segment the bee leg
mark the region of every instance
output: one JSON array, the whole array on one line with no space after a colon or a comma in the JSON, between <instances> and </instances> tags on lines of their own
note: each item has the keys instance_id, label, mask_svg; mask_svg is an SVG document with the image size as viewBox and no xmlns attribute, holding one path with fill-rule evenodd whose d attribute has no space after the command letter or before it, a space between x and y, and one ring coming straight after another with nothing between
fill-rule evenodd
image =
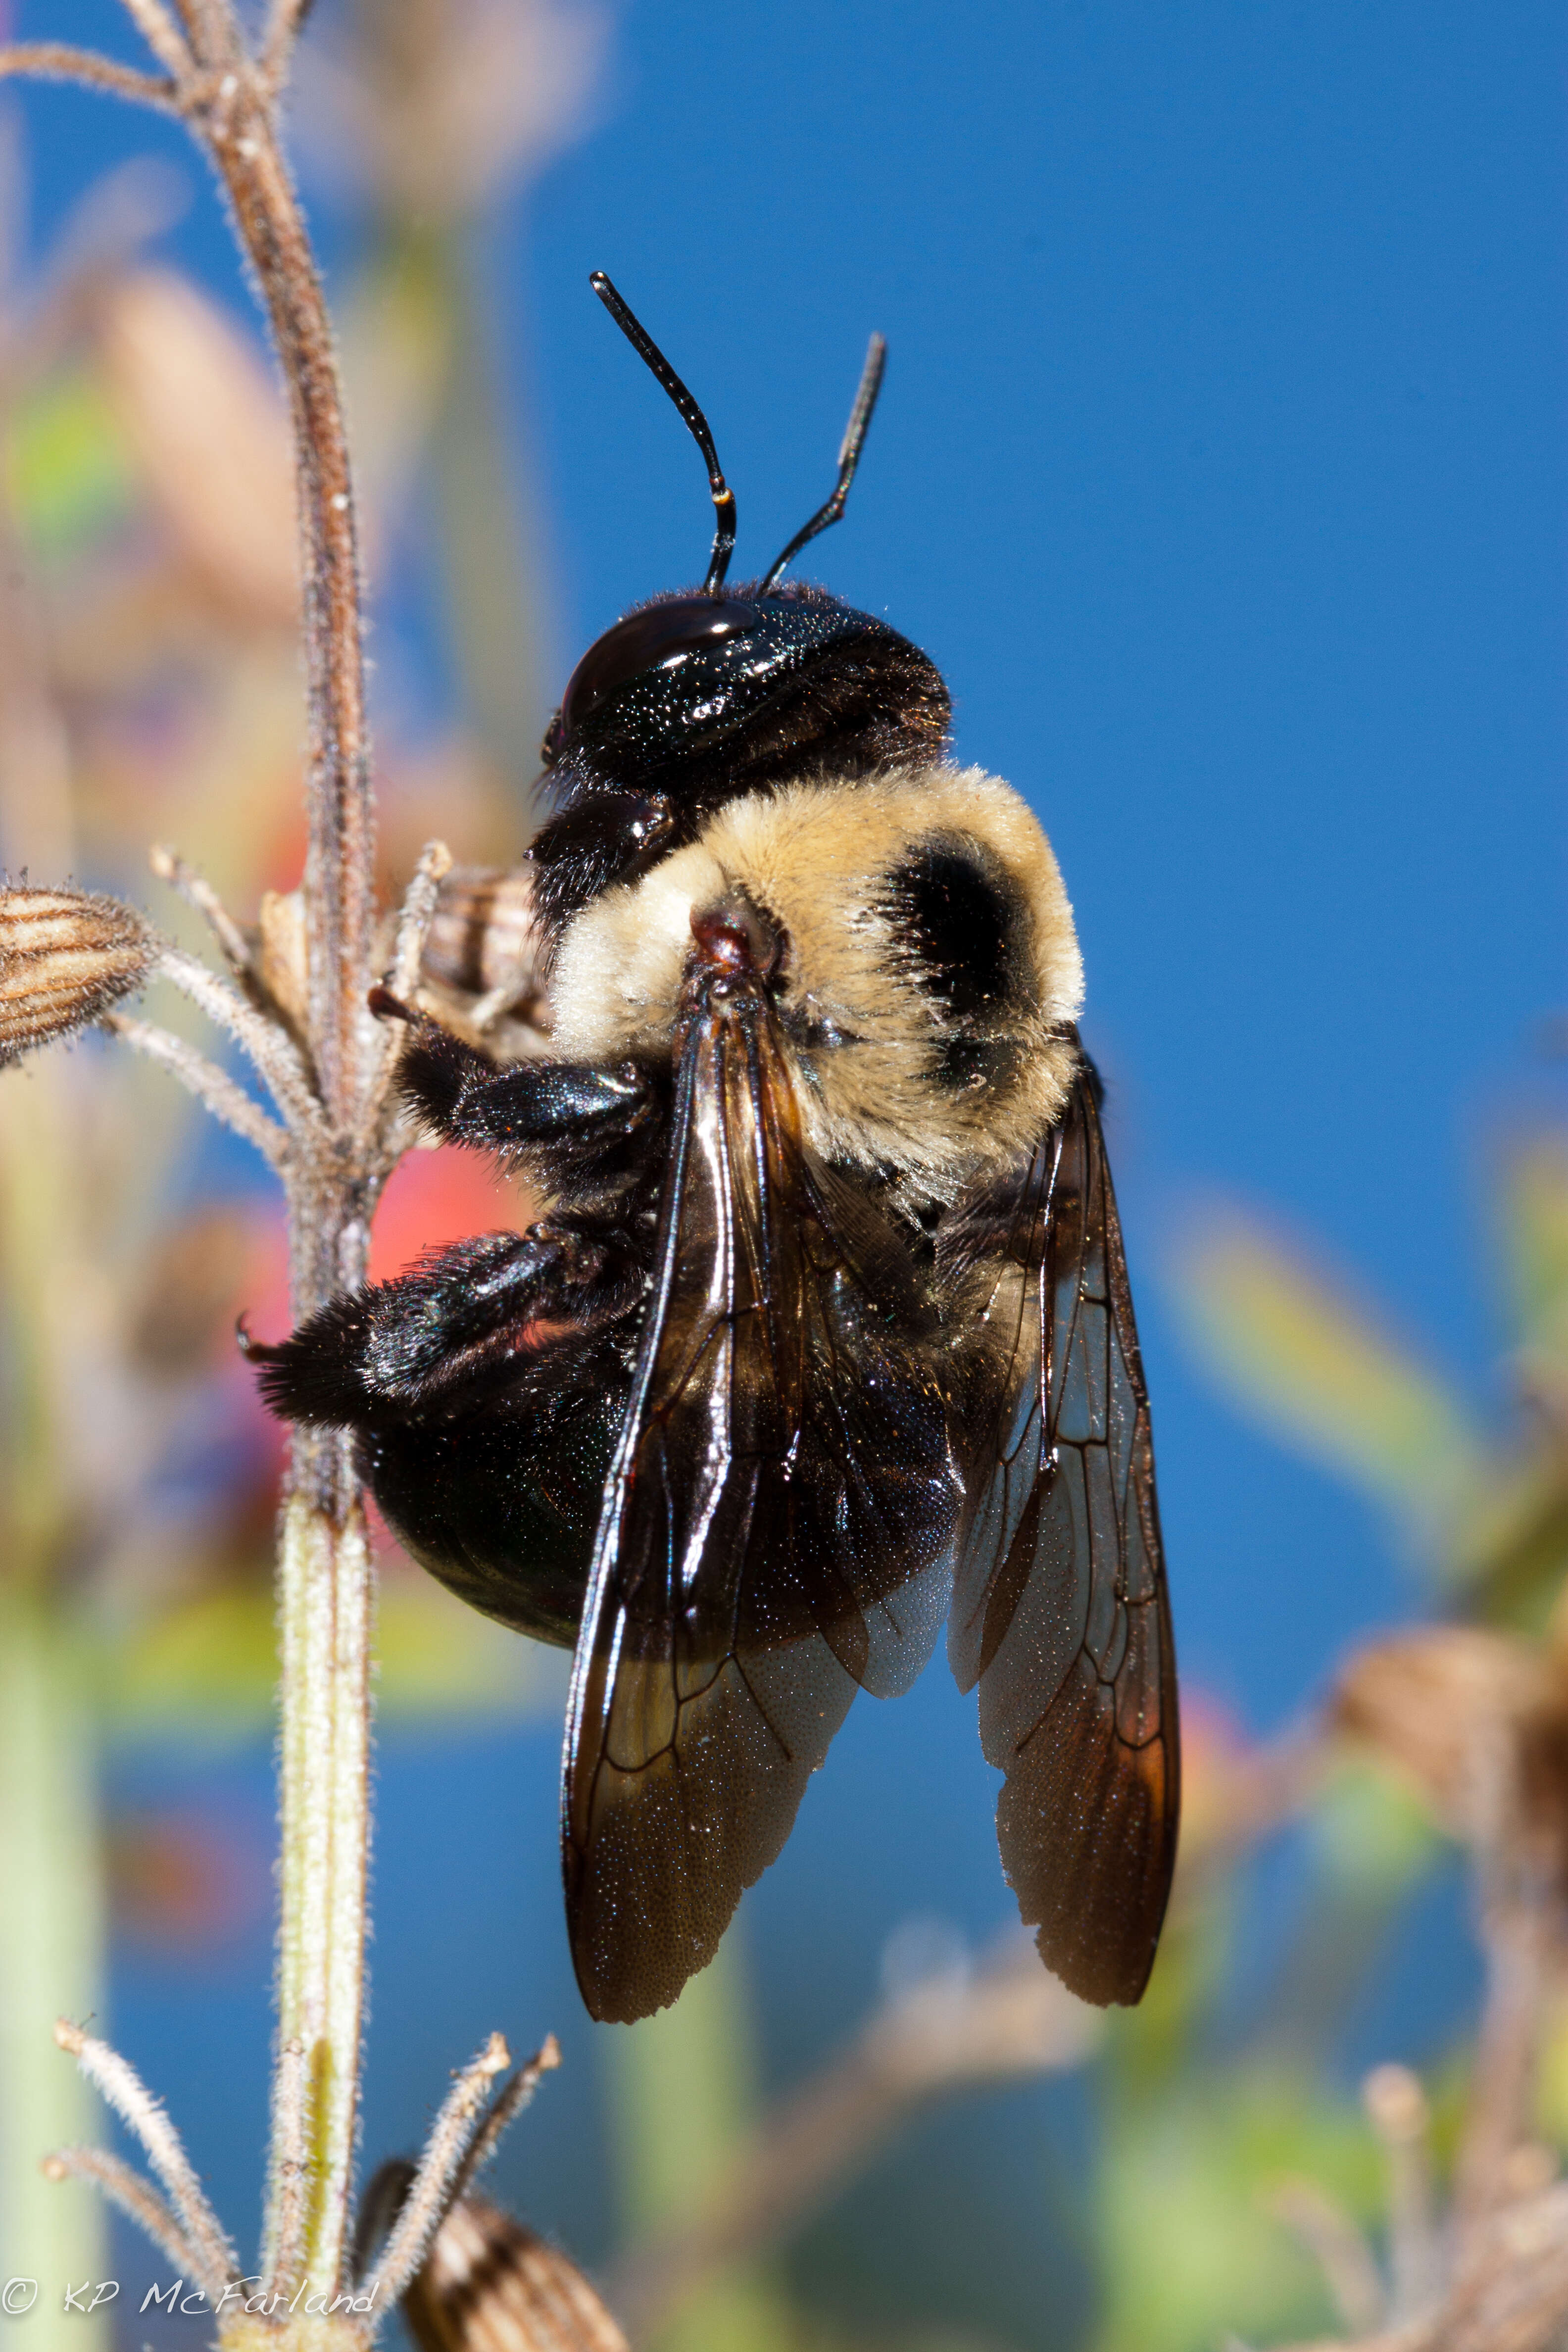
<instances>
[{"instance_id":1,"label":"bee leg","mask_svg":"<svg viewBox=\"0 0 1568 2352\"><path fill-rule=\"evenodd\" d=\"M448 1140L476 1148L511 1153L542 1150L586 1160L610 1145L626 1142L652 1121L659 1107L653 1074L630 1061L607 1068L542 1059L500 1066L435 1023L420 1022L402 1060L398 1082L405 1099L428 1127Z\"/></svg>"},{"instance_id":2,"label":"bee leg","mask_svg":"<svg viewBox=\"0 0 1568 2352\"><path fill-rule=\"evenodd\" d=\"M586 1219L545 1219L522 1233L494 1234L459 1244L389 1282L338 1296L279 1346L263 1346L240 1334L243 1351L260 1366L260 1387L268 1404L283 1418L366 1432L444 1415L515 1408L540 1383L560 1376L550 1365L567 1339L592 1346L616 1319L634 1311L641 1294L646 1256L620 1229Z\"/></svg>"}]
</instances>

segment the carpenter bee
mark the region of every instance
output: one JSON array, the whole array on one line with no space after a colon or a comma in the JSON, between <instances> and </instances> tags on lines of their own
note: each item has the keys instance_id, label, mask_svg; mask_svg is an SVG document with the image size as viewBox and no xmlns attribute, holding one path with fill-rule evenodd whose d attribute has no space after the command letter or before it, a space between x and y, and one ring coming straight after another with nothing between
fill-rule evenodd
<instances>
[{"instance_id":1,"label":"carpenter bee","mask_svg":"<svg viewBox=\"0 0 1568 2352\"><path fill-rule=\"evenodd\" d=\"M783 572L842 511L883 373L874 337L829 498L759 580L726 586L736 511L702 412L609 283L594 287L680 412L707 463L717 527L702 586L655 597L612 625L578 663L542 745L554 805L529 851L552 1022L548 1055L502 1066L440 1024L382 1000L410 1024L399 1080L410 1111L437 1136L505 1157L548 1205L537 1223L450 1247L395 1280L340 1297L263 1359L266 1395L285 1417L352 1429L381 1509L410 1551L462 1598L515 1629L574 1648L561 1822L567 1915L579 1985L595 2018L631 2021L666 2005L712 1956L742 1894L775 1858L857 1689L889 1696L914 1682L943 1623L959 1684L977 1688L984 1753L1005 1775L997 1815L1003 1864L1047 1964L1089 2001L1136 2002L1151 1969L1173 1870L1178 1803L1177 1699L1145 1388L1092 1067L1078 1038L1081 961L1061 876L1038 823L1006 783L948 759L950 698L935 666L887 624Z\"/></svg>"}]
</instances>

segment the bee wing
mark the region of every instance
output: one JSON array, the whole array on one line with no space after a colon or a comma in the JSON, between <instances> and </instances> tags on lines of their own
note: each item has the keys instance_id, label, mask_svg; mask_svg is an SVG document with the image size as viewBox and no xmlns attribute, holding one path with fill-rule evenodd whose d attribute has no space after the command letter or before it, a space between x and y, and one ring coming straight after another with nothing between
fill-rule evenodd
<instances>
[{"instance_id":1,"label":"bee wing","mask_svg":"<svg viewBox=\"0 0 1568 2352\"><path fill-rule=\"evenodd\" d=\"M563 1847L569 1928L583 1997L596 2018L630 2021L668 2002L712 1954L742 1892L776 1856L858 1685L884 1694L907 1686L931 1653L950 1597L954 1502L941 1389L901 1339L885 1292L900 1279L895 1245L850 1199L830 1198L805 1170L793 1090L765 1003L702 1013L682 1046L654 1279L634 1385L601 1517L574 1672L563 1768Z\"/></svg>"},{"instance_id":2,"label":"bee wing","mask_svg":"<svg viewBox=\"0 0 1568 2352\"><path fill-rule=\"evenodd\" d=\"M1156 1501L1149 1410L1115 1202L1089 1070L1081 1066L1060 1123L1040 1144L1023 1181L958 1217L950 1250L957 1263L985 1267L978 1305L996 1335L976 1424L994 1432L984 1458L972 1461L948 1647L961 1688L978 1685L983 1751L1005 1775L997 1811L1003 1864L1046 1963L1079 1995L1100 2003L1138 2001L1152 1965L1173 1874L1180 1794L1174 1653Z\"/></svg>"}]
</instances>

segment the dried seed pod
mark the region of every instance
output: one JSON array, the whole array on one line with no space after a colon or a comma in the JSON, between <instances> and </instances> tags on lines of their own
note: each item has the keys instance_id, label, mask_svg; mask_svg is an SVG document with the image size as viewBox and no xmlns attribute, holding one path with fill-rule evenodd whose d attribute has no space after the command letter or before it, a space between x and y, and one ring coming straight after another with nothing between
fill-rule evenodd
<instances>
[{"instance_id":1,"label":"dried seed pod","mask_svg":"<svg viewBox=\"0 0 1568 2352\"><path fill-rule=\"evenodd\" d=\"M268 891L261 898L257 929L258 964L263 987L299 1036L304 1034L308 1018L307 949L303 895L299 889L284 894Z\"/></svg>"},{"instance_id":2,"label":"dried seed pod","mask_svg":"<svg viewBox=\"0 0 1568 2352\"><path fill-rule=\"evenodd\" d=\"M532 868L453 867L440 882L436 911L423 950L422 977L428 982L458 997L492 1000L520 1013L540 997L537 971L540 945L534 915Z\"/></svg>"},{"instance_id":3,"label":"dried seed pod","mask_svg":"<svg viewBox=\"0 0 1568 2352\"><path fill-rule=\"evenodd\" d=\"M89 1024L117 1001L142 986L159 953L159 939L135 909L114 898L83 891L20 886L0 888L0 1066Z\"/></svg>"},{"instance_id":4,"label":"dried seed pod","mask_svg":"<svg viewBox=\"0 0 1568 2352\"><path fill-rule=\"evenodd\" d=\"M422 2352L628 2352L626 2338L586 2279L566 2256L490 2202L471 2193L459 2200L439 2228L424 2265L404 2295L403 2308L408 2329Z\"/></svg>"}]
</instances>

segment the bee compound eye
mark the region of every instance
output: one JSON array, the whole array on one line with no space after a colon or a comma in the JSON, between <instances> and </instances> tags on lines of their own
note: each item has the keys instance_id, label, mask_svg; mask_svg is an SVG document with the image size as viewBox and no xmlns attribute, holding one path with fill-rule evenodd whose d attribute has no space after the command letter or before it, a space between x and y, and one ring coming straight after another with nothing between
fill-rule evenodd
<instances>
[{"instance_id":1,"label":"bee compound eye","mask_svg":"<svg viewBox=\"0 0 1568 2352\"><path fill-rule=\"evenodd\" d=\"M604 634L582 658L573 674L545 743L557 757L564 739L620 688L652 670L746 633L756 625L759 608L750 602L702 595L675 599L632 613Z\"/></svg>"}]
</instances>

